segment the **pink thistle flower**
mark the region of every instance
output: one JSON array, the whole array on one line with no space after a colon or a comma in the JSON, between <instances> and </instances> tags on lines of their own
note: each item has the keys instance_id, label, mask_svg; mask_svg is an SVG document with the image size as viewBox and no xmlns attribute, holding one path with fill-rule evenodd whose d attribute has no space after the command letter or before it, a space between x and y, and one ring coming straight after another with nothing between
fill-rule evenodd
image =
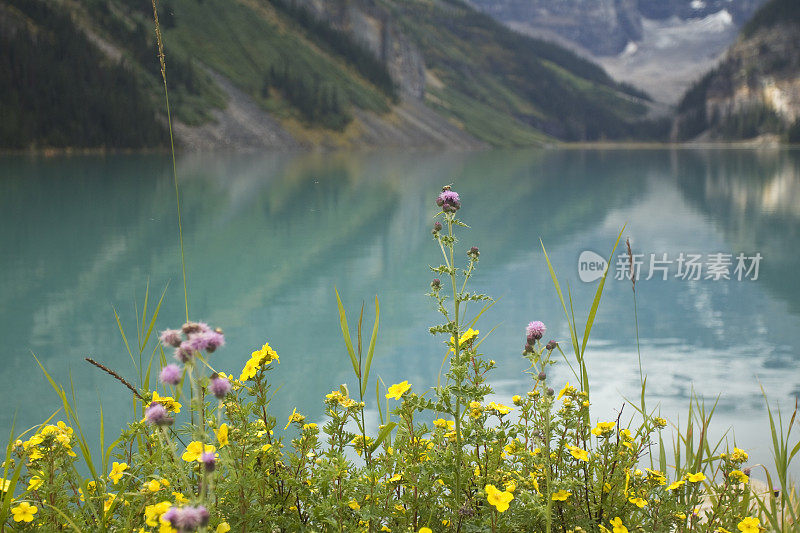
<instances>
[{"instance_id":1,"label":"pink thistle flower","mask_svg":"<svg viewBox=\"0 0 800 533\"><path fill-rule=\"evenodd\" d=\"M546 331L546 326L540 321L533 321L528 324L526 331L528 340L532 342L533 341L541 339Z\"/></svg>"},{"instance_id":2,"label":"pink thistle flower","mask_svg":"<svg viewBox=\"0 0 800 533\"><path fill-rule=\"evenodd\" d=\"M204 465L206 472L212 472L214 471L217 459L216 454L212 452L203 452L200 457L200 462Z\"/></svg>"},{"instance_id":3,"label":"pink thistle flower","mask_svg":"<svg viewBox=\"0 0 800 533\"><path fill-rule=\"evenodd\" d=\"M171 524L182 532L190 532L194 531L199 527L206 525L208 522L209 514L206 508L202 506L192 507L194 506L186 506L178 510L177 510L175 522Z\"/></svg>"},{"instance_id":4,"label":"pink thistle flower","mask_svg":"<svg viewBox=\"0 0 800 533\"><path fill-rule=\"evenodd\" d=\"M437 198L436 203L445 212L456 212L461 206L459 195L454 191L448 189L441 192Z\"/></svg>"},{"instance_id":5,"label":"pink thistle flower","mask_svg":"<svg viewBox=\"0 0 800 533\"><path fill-rule=\"evenodd\" d=\"M167 409L159 403L151 403L145 412L145 420L148 424L161 426L173 424L173 419L168 414Z\"/></svg>"},{"instance_id":6,"label":"pink thistle flower","mask_svg":"<svg viewBox=\"0 0 800 533\"><path fill-rule=\"evenodd\" d=\"M160 373L160 382L171 385L177 385L180 381L182 372L180 368L175 364L169 364L163 368Z\"/></svg>"},{"instance_id":7,"label":"pink thistle flower","mask_svg":"<svg viewBox=\"0 0 800 533\"><path fill-rule=\"evenodd\" d=\"M178 519L180 512L178 508L174 507L170 507L160 518L169 523L173 527L177 527Z\"/></svg>"},{"instance_id":8,"label":"pink thistle flower","mask_svg":"<svg viewBox=\"0 0 800 533\"><path fill-rule=\"evenodd\" d=\"M167 329L162 332L160 336L161 343L165 347L176 347L180 345L182 341L181 330Z\"/></svg>"},{"instance_id":9,"label":"pink thistle flower","mask_svg":"<svg viewBox=\"0 0 800 533\"><path fill-rule=\"evenodd\" d=\"M209 389L215 397L219 399L223 399L231 390L231 383L227 378L216 375L210 380Z\"/></svg>"},{"instance_id":10,"label":"pink thistle flower","mask_svg":"<svg viewBox=\"0 0 800 533\"><path fill-rule=\"evenodd\" d=\"M174 358L183 363L187 362L193 357L194 351L190 341L184 341L176 348Z\"/></svg>"}]
</instances>

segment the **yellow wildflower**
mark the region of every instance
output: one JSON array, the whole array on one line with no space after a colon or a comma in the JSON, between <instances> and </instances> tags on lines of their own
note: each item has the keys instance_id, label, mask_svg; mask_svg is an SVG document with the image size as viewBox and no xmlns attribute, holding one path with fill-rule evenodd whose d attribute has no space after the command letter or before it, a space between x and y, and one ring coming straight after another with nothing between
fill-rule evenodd
<instances>
[{"instance_id":1,"label":"yellow wildflower","mask_svg":"<svg viewBox=\"0 0 800 533\"><path fill-rule=\"evenodd\" d=\"M485 407L489 410L493 410L501 415L505 415L509 413L514 409L502 404L499 404L495 402L491 402Z\"/></svg>"},{"instance_id":2,"label":"yellow wildflower","mask_svg":"<svg viewBox=\"0 0 800 533\"><path fill-rule=\"evenodd\" d=\"M173 495L176 504L185 504L189 503L189 502L188 498L184 496L181 492L172 492L172 497Z\"/></svg>"},{"instance_id":3,"label":"yellow wildflower","mask_svg":"<svg viewBox=\"0 0 800 533\"><path fill-rule=\"evenodd\" d=\"M653 470L646 468L648 475L648 479L660 485L666 485L666 476L661 472L657 470Z\"/></svg>"},{"instance_id":4,"label":"yellow wildflower","mask_svg":"<svg viewBox=\"0 0 800 533\"><path fill-rule=\"evenodd\" d=\"M563 489L560 490L552 494L551 499L554 501L565 501L571 496L571 492Z\"/></svg>"},{"instance_id":5,"label":"yellow wildflower","mask_svg":"<svg viewBox=\"0 0 800 533\"><path fill-rule=\"evenodd\" d=\"M214 430L215 435L218 441L220 448L224 447L225 445L229 444L228 435L229 429L226 423L220 425L219 429Z\"/></svg>"},{"instance_id":6,"label":"yellow wildflower","mask_svg":"<svg viewBox=\"0 0 800 533\"><path fill-rule=\"evenodd\" d=\"M423 528L420 528L418 533L432 533L432 531L430 528L426 527L421 527Z\"/></svg>"},{"instance_id":7,"label":"yellow wildflower","mask_svg":"<svg viewBox=\"0 0 800 533\"><path fill-rule=\"evenodd\" d=\"M747 517L738 523L737 528L743 533L759 533L761 530L759 519L754 517Z\"/></svg>"},{"instance_id":8,"label":"yellow wildflower","mask_svg":"<svg viewBox=\"0 0 800 533\"><path fill-rule=\"evenodd\" d=\"M206 445L199 441L193 441L189 443L186 451L182 455L182 460L189 462L194 462L200 459L201 455L206 452L211 453L215 452L216 447L212 445Z\"/></svg>"},{"instance_id":9,"label":"yellow wildflower","mask_svg":"<svg viewBox=\"0 0 800 533\"><path fill-rule=\"evenodd\" d=\"M640 497L636 497L636 498L631 497L628 501L633 504L640 508L641 508L645 507L648 503L646 500Z\"/></svg>"},{"instance_id":10,"label":"yellow wildflower","mask_svg":"<svg viewBox=\"0 0 800 533\"><path fill-rule=\"evenodd\" d=\"M163 397L159 396L158 391L153 391L152 400L148 406L153 403L159 403L170 412L179 413L182 406L183 405L178 402L172 397L168 396Z\"/></svg>"},{"instance_id":11,"label":"yellow wildflower","mask_svg":"<svg viewBox=\"0 0 800 533\"><path fill-rule=\"evenodd\" d=\"M589 458L589 455L587 451L580 448L576 446L568 445L566 446L573 457L581 461L588 462Z\"/></svg>"},{"instance_id":12,"label":"yellow wildflower","mask_svg":"<svg viewBox=\"0 0 800 533\"><path fill-rule=\"evenodd\" d=\"M33 506L26 502L23 502L18 505L12 508L11 511L15 522L31 522L38 510L37 506Z\"/></svg>"},{"instance_id":13,"label":"yellow wildflower","mask_svg":"<svg viewBox=\"0 0 800 533\"><path fill-rule=\"evenodd\" d=\"M742 463L748 461L748 455L745 451L735 447L733 452L730 457L731 461L735 463Z\"/></svg>"},{"instance_id":14,"label":"yellow wildflower","mask_svg":"<svg viewBox=\"0 0 800 533\"><path fill-rule=\"evenodd\" d=\"M43 483L43 479L37 476L32 476L30 480L28 485L27 490L32 491L37 490Z\"/></svg>"},{"instance_id":15,"label":"yellow wildflower","mask_svg":"<svg viewBox=\"0 0 800 533\"><path fill-rule=\"evenodd\" d=\"M393 398L399 400L403 394L409 390L412 386L407 381L403 381L403 382L389 386L388 393L384 396L388 399Z\"/></svg>"},{"instance_id":16,"label":"yellow wildflower","mask_svg":"<svg viewBox=\"0 0 800 533\"><path fill-rule=\"evenodd\" d=\"M114 482L112 483L117 484L122 477L124 471L128 469L127 463L123 463L113 462L111 471L109 474L109 478Z\"/></svg>"},{"instance_id":17,"label":"yellow wildflower","mask_svg":"<svg viewBox=\"0 0 800 533\"><path fill-rule=\"evenodd\" d=\"M491 484L487 484L484 489L487 495L487 502L492 505L501 513L506 511L509 507L509 502L515 498L512 493L508 491L501 491Z\"/></svg>"},{"instance_id":18,"label":"yellow wildflower","mask_svg":"<svg viewBox=\"0 0 800 533\"><path fill-rule=\"evenodd\" d=\"M451 430L454 429L454 421L447 420L440 418L433 421L433 425L438 428L447 429Z\"/></svg>"},{"instance_id":19,"label":"yellow wildflower","mask_svg":"<svg viewBox=\"0 0 800 533\"><path fill-rule=\"evenodd\" d=\"M294 408L292 413L288 419L288 421L284 429L288 429L288 428L292 422L296 422L300 423L304 422L305 418L305 416L299 413L297 413L296 408Z\"/></svg>"},{"instance_id":20,"label":"yellow wildflower","mask_svg":"<svg viewBox=\"0 0 800 533\"><path fill-rule=\"evenodd\" d=\"M232 530L231 529L230 525L226 522L221 522L217 527L215 531L215 533L227 533Z\"/></svg>"},{"instance_id":21,"label":"yellow wildflower","mask_svg":"<svg viewBox=\"0 0 800 533\"><path fill-rule=\"evenodd\" d=\"M475 339L479 334L479 330L474 330L470 327L466 332L459 334L459 349L460 349L467 345ZM450 351L454 353L455 344L455 340L453 336L451 336L449 341Z\"/></svg>"},{"instance_id":22,"label":"yellow wildflower","mask_svg":"<svg viewBox=\"0 0 800 533\"><path fill-rule=\"evenodd\" d=\"M681 487L686 482L683 480L677 480L669 485L666 490L675 490Z\"/></svg>"},{"instance_id":23,"label":"yellow wildflower","mask_svg":"<svg viewBox=\"0 0 800 533\"><path fill-rule=\"evenodd\" d=\"M158 525L160 517L172 506L171 502L166 500L159 503L152 505L145 506L145 521L148 526L154 527Z\"/></svg>"},{"instance_id":24,"label":"yellow wildflower","mask_svg":"<svg viewBox=\"0 0 800 533\"><path fill-rule=\"evenodd\" d=\"M273 361L279 363L279 357L275 350L266 342L262 347L262 348L256 351L252 352L251 357L252 360L256 361L258 365L271 363Z\"/></svg>"},{"instance_id":25,"label":"yellow wildflower","mask_svg":"<svg viewBox=\"0 0 800 533\"><path fill-rule=\"evenodd\" d=\"M566 384L561 390L558 395L556 399L559 400L566 394L572 394L577 390L569 384L569 382L566 383Z\"/></svg>"},{"instance_id":26,"label":"yellow wildflower","mask_svg":"<svg viewBox=\"0 0 800 533\"><path fill-rule=\"evenodd\" d=\"M628 533L628 529L623 524L621 518L616 517L610 521L610 525L614 528L613 529L612 533Z\"/></svg>"},{"instance_id":27,"label":"yellow wildflower","mask_svg":"<svg viewBox=\"0 0 800 533\"><path fill-rule=\"evenodd\" d=\"M87 491L91 493L94 493L96 489L96 482L94 481L89 481L87 484ZM78 490L80 498L80 501L85 501L84 496L83 490L80 487Z\"/></svg>"},{"instance_id":28,"label":"yellow wildflower","mask_svg":"<svg viewBox=\"0 0 800 533\"><path fill-rule=\"evenodd\" d=\"M240 375L239 381L245 381L254 377L260 368L260 366L255 360L251 359L246 362L246 363Z\"/></svg>"},{"instance_id":29,"label":"yellow wildflower","mask_svg":"<svg viewBox=\"0 0 800 533\"><path fill-rule=\"evenodd\" d=\"M699 473L689 474L685 478L690 482L694 482L692 483L700 482L706 479L706 476L701 472L697 472Z\"/></svg>"},{"instance_id":30,"label":"yellow wildflower","mask_svg":"<svg viewBox=\"0 0 800 533\"><path fill-rule=\"evenodd\" d=\"M361 507L359 503L354 500L351 500L348 504L349 507L354 510L359 510Z\"/></svg>"},{"instance_id":31,"label":"yellow wildflower","mask_svg":"<svg viewBox=\"0 0 800 533\"><path fill-rule=\"evenodd\" d=\"M596 427L591 430L591 433L597 436L606 436L610 434L613 430L617 422L611 421L613 422L599 422Z\"/></svg>"},{"instance_id":32,"label":"yellow wildflower","mask_svg":"<svg viewBox=\"0 0 800 533\"><path fill-rule=\"evenodd\" d=\"M740 470L734 470L729 473L729 477L739 483L746 483L749 481L749 477Z\"/></svg>"},{"instance_id":33,"label":"yellow wildflower","mask_svg":"<svg viewBox=\"0 0 800 533\"><path fill-rule=\"evenodd\" d=\"M104 503L104 513L108 513L115 501L117 495L113 493L109 493L107 498Z\"/></svg>"}]
</instances>

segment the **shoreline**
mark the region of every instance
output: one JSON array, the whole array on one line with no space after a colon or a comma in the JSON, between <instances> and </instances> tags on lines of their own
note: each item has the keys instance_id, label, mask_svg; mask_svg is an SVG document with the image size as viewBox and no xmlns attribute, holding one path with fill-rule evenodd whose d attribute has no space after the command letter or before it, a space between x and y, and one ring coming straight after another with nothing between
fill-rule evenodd
<instances>
[{"instance_id":1,"label":"shoreline","mask_svg":"<svg viewBox=\"0 0 800 533\"><path fill-rule=\"evenodd\" d=\"M176 154L196 154L200 153L213 154L290 153L318 153L347 151L362 152L399 151L425 152L440 151L448 152L457 151L521 150L528 149L555 150L718 150L741 149L800 149L800 143L790 143L759 139L737 141L667 142L633 141L598 141L576 142L557 142L526 146L502 146L482 148L473 150L447 147L434 147L428 148L388 146L364 146L344 150L326 147L314 147L297 150L277 149L254 150L250 149L188 150L177 148ZM0 157L17 156L43 157L117 155L170 154L169 148L83 148L69 147L62 148L0 149Z\"/></svg>"}]
</instances>

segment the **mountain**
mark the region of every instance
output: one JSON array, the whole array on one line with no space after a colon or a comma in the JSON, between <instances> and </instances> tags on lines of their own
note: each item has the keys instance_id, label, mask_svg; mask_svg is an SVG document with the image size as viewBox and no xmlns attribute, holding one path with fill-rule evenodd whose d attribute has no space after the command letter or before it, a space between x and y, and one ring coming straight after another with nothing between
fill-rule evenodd
<instances>
[{"instance_id":1,"label":"mountain","mask_svg":"<svg viewBox=\"0 0 800 533\"><path fill-rule=\"evenodd\" d=\"M657 101L672 105L697 77L712 67L736 37L738 30L765 0L558 0L469 0L478 8L517 31L559 43L600 64L616 79L641 87Z\"/></svg>"},{"instance_id":2,"label":"mountain","mask_svg":"<svg viewBox=\"0 0 800 533\"><path fill-rule=\"evenodd\" d=\"M737 25L743 24L764 0L561 0L557 2L550 0L470 0L476 7L503 22L530 32L553 36L580 46L596 56L613 56L622 53L630 42L642 41L644 31L643 24L644 20L661 21L676 18L682 21L701 19L726 10Z\"/></svg>"},{"instance_id":3,"label":"mountain","mask_svg":"<svg viewBox=\"0 0 800 533\"><path fill-rule=\"evenodd\" d=\"M743 28L739 39L729 50L721 63L696 83L684 96L679 104L672 135L676 140L707 139L737 140L766 136L773 138L782 136L791 142L800 142L800 4L795 0L772 0L761 8Z\"/></svg>"},{"instance_id":4,"label":"mountain","mask_svg":"<svg viewBox=\"0 0 800 533\"><path fill-rule=\"evenodd\" d=\"M664 124L646 120L648 107L646 95L614 80L600 67L559 46L519 34L458 0L161 0L159 14L165 45L167 81L177 143L189 150L383 146L454 147L509 146L585 140L649 138L665 134ZM0 0L0 148L88 147L93 148L136 148L165 145L167 137L162 83L153 30L151 3L145 0Z\"/></svg>"}]
</instances>

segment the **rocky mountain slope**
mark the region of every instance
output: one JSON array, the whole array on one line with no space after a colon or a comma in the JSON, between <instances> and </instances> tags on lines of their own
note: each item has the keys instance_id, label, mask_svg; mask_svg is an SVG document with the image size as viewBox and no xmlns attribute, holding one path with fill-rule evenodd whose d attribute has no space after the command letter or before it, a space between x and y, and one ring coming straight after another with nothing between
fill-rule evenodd
<instances>
[{"instance_id":1,"label":"rocky mountain slope","mask_svg":"<svg viewBox=\"0 0 800 533\"><path fill-rule=\"evenodd\" d=\"M520 32L557 42L601 64L614 78L642 88L660 102L673 105L691 83L715 65L728 46L734 42L739 29L765 0L561 0L557 2L546 0L470 0L473 5Z\"/></svg>"},{"instance_id":2,"label":"rocky mountain slope","mask_svg":"<svg viewBox=\"0 0 800 533\"><path fill-rule=\"evenodd\" d=\"M543 36L553 36L576 44L597 56L613 56L622 53L630 42L642 41L644 30L643 25L646 20L661 21L676 18L682 21L698 20L726 9L738 27L744 23L764 0L562 0L555 2L548 0L470 0L475 6L501 21Z\"/></svg>"},{"instance_id":3,"label":"rocky mountain slope","mask_svg":"<svg viewBox=\"0 0 800 533\"><path fill-rule=\"evenodd\" d=\"M723 140L748 139L763 136L774 138L783 137L795 142L800 142L800 4L793 0L772 0L759 10L743 29L740 37L727 53L723 61L690 89L680 101L672 135L675 140L692 140L719 139Z\"/></svg>"},{"instance_id":4,"label":"rocky mountain slope","mask_svg":"<svg viewBox=\"0 0 800 533\"><path fill-rule=\"evenodd\" d=\"M560 47L515 33L457 0L162 0L159 11L166 47L168 84L178 144L190 149L240 149L383 146L456 147L528 145L564 140L651 138L663 133L644 119L648 110L640 92L615 82L601 68ZM0 0L1 48L26 51L0 56L0 110L4 119L0 131L0 148L94 147L109 148L163 146L165 120L161 80L152 27L152 6L146 0ZM56 47L46 54L43 48L66 37L74 41L69 57L61 57ZM47 78L46 88L31 93L32 80ZM68 128L58 121L69 104ZM81 76L80 84L70 83L70 73ZM37 56L33 63L19 59Z\"/></svg>"}]
</instances>

